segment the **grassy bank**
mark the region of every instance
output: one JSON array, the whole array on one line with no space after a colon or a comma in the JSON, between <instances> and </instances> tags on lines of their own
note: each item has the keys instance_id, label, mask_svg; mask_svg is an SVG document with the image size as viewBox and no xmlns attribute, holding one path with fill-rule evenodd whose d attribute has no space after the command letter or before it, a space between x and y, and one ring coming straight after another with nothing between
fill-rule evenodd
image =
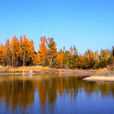
<instances>
[{"instance_id":1,"label":"grassy bank","mask_svg":"<svg viewBox=\"0 0 114 114\"><path fill-rule=\"evenodd\" d=\"M37 74L48 74L46 73L53 74L73 74L86 75L90 75L95 73L95 71L93 70L86 70L72 69L60 69L47 67L37 66L30 66L18 67L14 67L16 68L7 66L6 67L0 66L0 72L1 76L3 74L11 74L15 73L16 74L20 74L24 72L24 73L29 74L32 72L32 73Z\"/></svg>"},{"instance_id":2,"label":"grassy bank","mask_svg":"<svg viewBox=\"0 0 114 114\"><path fill-rule=\"evenodd\" d=\"M96 70L96 74L95 74L92 76L84 78L84 80L91 81L114 81L114 71L106 68L102 68L104 69L100 69Z\"/></svg>"},{"instance_id":3,"label":"grassy bank","mask_svg":"<svg viewBox=\"0 0 114 114\"><path fill-rule=\"evenodd\" d=\"M16 72L14 73L28 72L32 71L33 72L42 72L40 71L44 72L42 71L49 72L57 72L60 70L53 68L46 67L38 66L31 66L17 67L13 67L5 66L7 67L0 66L0 73L12 73Z\"/></svg>"},{"instance_id":4,"label":"grassy bank","mask_svg":"<svg viewBox=\"0 0 114 114\"><path fill-rule=\"evenodd\" d=\"M107 76L105 77L110 76L114 76L114 70L111 70L107 68L102 68L104 69L100 69L96 70L96 72L95 76Z\"/></svg>"},{"instance_id":5,"label":"grassy bank","mask_svg":"<svg viewBox=\"0 0 114 114\"><path fill-rule=\"evenodd\" d=\"M26 75L28 75L32 73L33 74L56 74L63 75L61 74L70 75L75 75L73 74L80 76L78 75L85 76L89 75L91 77L84 78L84 80L93 81L114 81L114 71L112 71L106 68L94 70L90 69L92 70L87 70L71 69L60 69L47 67L37 66L31 66L17 67L13 67L5 66L7 67L0 66L0 75L22 75L24 71L25 76Z\"/></svg>"}]
</instances>

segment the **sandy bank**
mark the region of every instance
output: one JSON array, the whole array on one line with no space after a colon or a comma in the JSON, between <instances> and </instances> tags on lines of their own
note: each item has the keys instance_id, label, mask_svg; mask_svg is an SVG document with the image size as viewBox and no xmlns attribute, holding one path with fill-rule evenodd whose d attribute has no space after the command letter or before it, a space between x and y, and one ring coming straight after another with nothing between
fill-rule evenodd
<instances>
[{"instance_id":1,"label":"sandy bank","mask_svg":"<svg viewBox=\"0 0 114 114\"><path fill-rule=\"evenodd\" d=\"M90 76L92 77L87 77L82 80L91 81L114 81L114 76Z\"/></svg>"}]
</instances>

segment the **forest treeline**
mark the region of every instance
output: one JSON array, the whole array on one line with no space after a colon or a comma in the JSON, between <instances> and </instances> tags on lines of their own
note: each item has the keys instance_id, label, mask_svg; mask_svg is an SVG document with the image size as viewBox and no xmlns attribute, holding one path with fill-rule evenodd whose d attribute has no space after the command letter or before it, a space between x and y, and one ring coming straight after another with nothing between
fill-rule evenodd
<instances>
[{"instance_id":1,"label":"forest treeline","mask_svg":"<svg viewBox=\"0 0 114 114\"><path fill-rule=\"evenodd\" d=\"M113 46L111 50L102 49L100 53L97 51L93 52L92 50L88 49L83 55L79 54L77 50L75 45L70 47L69 51L65 49L65 46L63 49L57 50L57 46L56 43L53 38L47 38L44 36L40 38L41 43L39 44L39 48L38 52L35 52L33 40L29 40L24 34L22 38L21 36L19 40L16 36L13 37L11 41L8 39L6 40L5 45L1 44L0 45L0 65L7 66L13 66L15 67L20 66L39 65L52 67L61 68L77 68L82 69L101 68L114 65L114 48Z\"/></svg>"}]
</instances>

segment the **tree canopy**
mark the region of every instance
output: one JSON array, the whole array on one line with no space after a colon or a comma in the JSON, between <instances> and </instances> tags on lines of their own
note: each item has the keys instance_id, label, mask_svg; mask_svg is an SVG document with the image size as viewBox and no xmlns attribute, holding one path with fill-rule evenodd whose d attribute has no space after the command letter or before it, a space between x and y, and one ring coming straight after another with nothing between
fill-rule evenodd
<instances>
[{"instance_id":1,"label":"tree canopy","mask_svg":"<svg viewBox=\"0 0 114 114\"><path fill-rule=\"evenodd\" d=\"M66 51L65 46L63 49L57 50L57 45L53 38L47 38L44 36L40 38L41 43L40 41L38 52L35 52L33 40L29 40L26 36L27 35L22 35L19 40L15 35L11 40L11 41L8 39L6 40L5 45L1 44L0 45L0 65L2 65L6 66L6 65L15 67L24 65L28 66L29 65L39 65L52 67L61 68L74 68L85 69L102 68L108 66L106 65L110 65L114 66L114 47L112 47L112 50L108 51L110 50L102 49L100 53L97 51L94 52L90 49L87 50L83 55L78 53L78 50L77 50L75 45L71 46L68 51L67 49Z\"/></svg>"}]
</instances>

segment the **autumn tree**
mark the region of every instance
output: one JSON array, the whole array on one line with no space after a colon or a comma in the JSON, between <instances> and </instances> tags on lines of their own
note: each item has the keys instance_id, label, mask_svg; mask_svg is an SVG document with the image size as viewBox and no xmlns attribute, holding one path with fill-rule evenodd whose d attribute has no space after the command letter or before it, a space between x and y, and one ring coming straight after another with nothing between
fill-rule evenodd
<instances>
[{"instance_id":1,"label":"autumn tree","mask_svg":"<svg viewBox=\"0 0 114 114\"><path fill-rule=\"evenodd\" d=\"M5 44L6 52L6 59L7 57L6 62L7 65L11 65L11 47L9 39L7 39Z\"/></svg>"},{"instance_id":2,"label":"autumn tree","mask_svg":"<svg viewBox=\"0 0 114 114\"><path fill-rule=\"evenodd\" d=\"M19 64L19 60L21 56L22 52L21 48L20 47L19 41L15 35L11 41L11 48L12 62L13 67L14 66L18 66Z\"/></svg>"},{"instance_id":3,"label":"autumn tree","mask_svg":"<svg viewBox=\"0 0 114 114\"><path fill-rule=\"evenodd\" d=\"M94 62L95 62L93 67L95 68L99 68L100 58L99 57L99 53L100 52L96 51L94 53Z\"/></svg>"},{"instance_id":4,"label":"autumn tree","mask_svg":"<svg viewBox=\"0 0 114 114\"><path fill-rule=\"evenodd\" d=\"M56 44L53 39L54 38L48 38L47 40L48 52L49 66L51 67L55 67L56 66L56 62L57 52Z\"/></svg>"},{"instance_id":5,"label":"autumn tree","mask_svg":"<svg viewBox=\"0 0 114 114\"><path fill-rule=\"evenodd\" d=\"M76 62L76 60L78 56L78 52L75 45L73 46L71 46L70 49L69 62L69 67L72 68L76 68L77 67Z\"/></svg>"},{"instance_id":6,"label":"autumn tree","mask_svg":"<svg viewBox=\"0 0 114 114\"><path fill-rule=\"evenodd\" d=\"M29 41L25 35L24 36L20 38L20 46L22 50L22 56L21 56L23 63L23 65L29 65L33 64L33 60L35 52L34 47L34 43L32 39L30 42L30 39Z\"/></svg>"},{"instance_id":7,"label":"autumn tree","mask_svg":"<svg viewBox=\"0 0 114 114\"><path fill-rule=\"evenodd\" d=\"M80 54L79 55L76 62L77 64L77 68L81 69L85 69L85 57Z\"/></svg>"},{"instance_id":8,"label":"autumn tree","mask_svg":"<svg viewBox=\"0 0 114 114\"><path fill-rule=\"evenodd\" d=\"M65 50L63 58L63 65L65 68L69 68L69 67L70 61L69 63L71 55L69 51Z\"/></svg>"},{"instance_id":9,"label":"autumn tree","mask_svg":"<svg viewBox=\"0 0 114 114\"><path fill-rule=\"evenodd\" d=\"M47 61L48 52L47 45L46 41L47 43L46 37L41 37L40 39L41 43L39 44L38 57L38 63L43 65L43 66L47 64L48 60Z\"/></svg>"},{"instance_id":10,"label":"autumn tree","mask_svg":"<svg viewBox=\"0 0 114 114\"><path fill-rule=\"evenodd\" d=\"M37 65L38 63L38 55L36 51L33 57L33 65Z\"/></svg>"},{"instance_id":11,"label":"autumn tree","mask_svg":"<svg viewBox=\"0 0 114 114\"><path fill-rule=\"evenodd\" d=\"M92 50L88 49L85 54L85 60L86 68L93 68L94 64L94 54Z\"/></svg>"},{"instance_id":12,"label":"autumn tree","mask_svg":"<svg viewBox=\"0 0 114 114\"><path fill-rule=\"evenodd\" d=\"M77 64L76 64L78 56L78 52L75 45L74 44L73 49L72 62L72 68L77 68Z\"/></svg>"},{"instance_id":13,"label":"autumn tree","mask_svg":"<svg viewBox=\"0 0 114 114\"><path fill-rule=\"evenodd\" d=\"M114 70L114 47L112 47L112 48L108 62L111 66L111 70Z\"/></svg>"},{"instance_id":14,"label":"autumn tree","mask_svg":"<svg viewBox=\"0 0 114 114\"><path fill-rule=\"evenodd\" d=\"M104 49L105 50L101 50L100 57L100 67L106 67L107 64L109 59L109 55L108 51Z\"/></svg>"},{"instance_id":15,"label":"autumn tree","mask_svg":"<svg viewBox=\"0 0 114 114\"><path fill-rule=\"evenodd\" d=\"M0 63L1 65L5 65L6 63L6 50L4 46L5 45L0 45Z\"/></svg>"},{"instance_id":16,"label":"autumn tree","mask_svg":"<svg viewBox=\"0 0 114 114\"><path fill-rule=\"evenodd\" d=\"M57 54L57 65L59 68L63 68L63 61L64 53L61 49Z\"/></svg>"}]
</instances>

